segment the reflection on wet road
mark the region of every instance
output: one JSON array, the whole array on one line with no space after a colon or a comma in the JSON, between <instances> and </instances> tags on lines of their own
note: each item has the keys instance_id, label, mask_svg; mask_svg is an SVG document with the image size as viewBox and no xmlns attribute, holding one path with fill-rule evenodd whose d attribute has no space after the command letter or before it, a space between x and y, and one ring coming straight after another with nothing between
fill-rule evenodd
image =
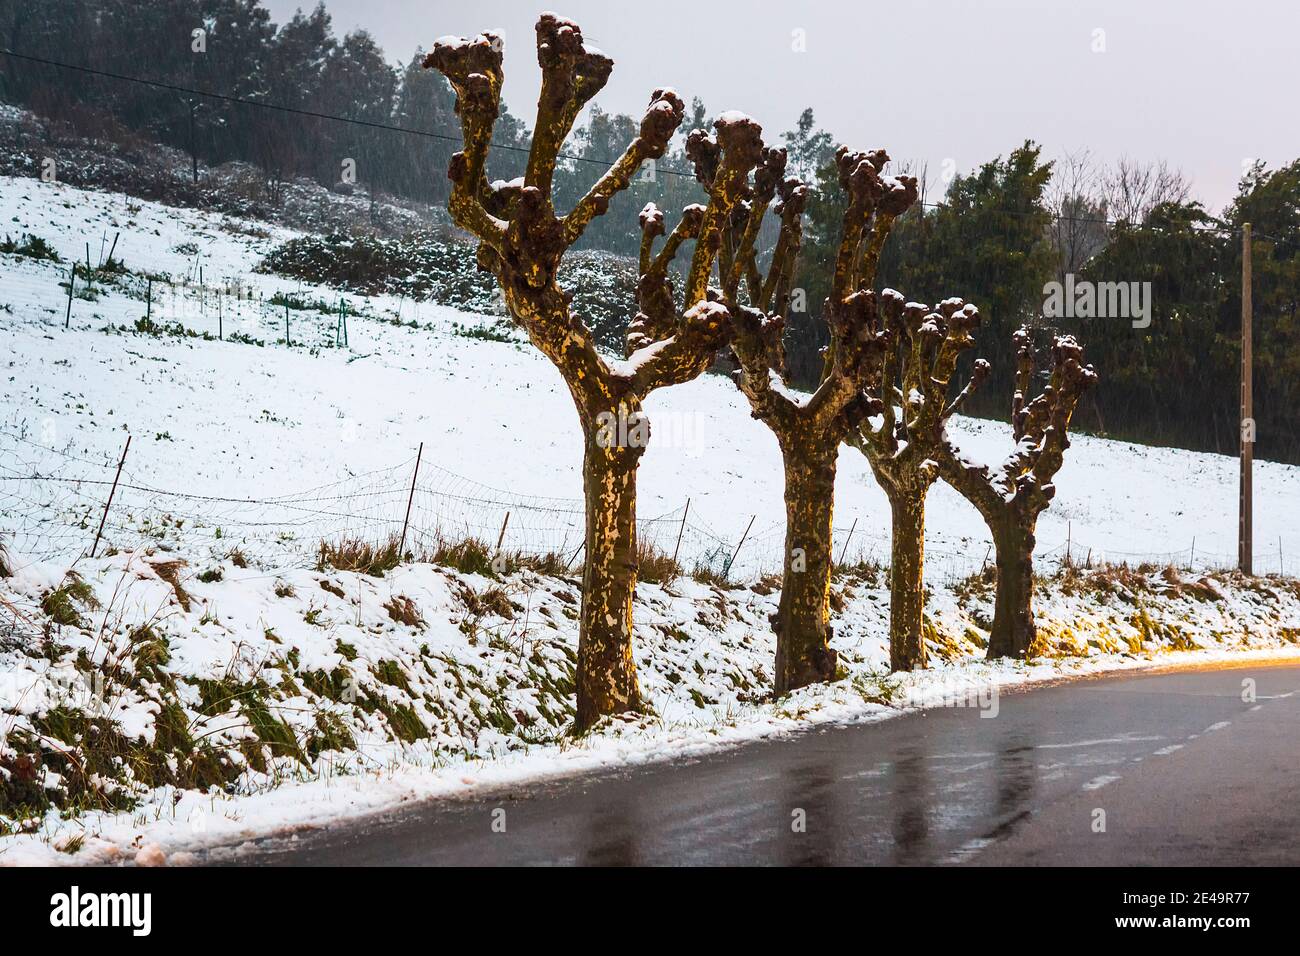
<instances>
[{"instance_id":1,"label":"reflection on wet road","mask_svg":"<svg viewBox=\"0 0 1300 956\"><path fill-rule=\"evenodd\" d=\"M990 863L1300 863L1300 665L1260 666L1157 674L1078 682L1004 694L992 720L971 707L929 710L878 723L821 729L703 757L518 787L471 800L433 802L286 840L264 840L251 852L212 851L208 861L247 864L582 864L586 865L741 864L808 865ZM505 833L493 831L493 810L505 810ZM1243 698L1243 680L1253 679L1256 696Z\"/></svg>"}]
</instances>

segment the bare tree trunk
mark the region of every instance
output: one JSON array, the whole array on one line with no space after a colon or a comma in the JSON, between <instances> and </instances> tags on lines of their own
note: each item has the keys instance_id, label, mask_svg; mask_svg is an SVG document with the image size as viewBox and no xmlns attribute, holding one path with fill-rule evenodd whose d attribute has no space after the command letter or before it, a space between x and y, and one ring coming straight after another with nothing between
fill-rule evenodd
<instances>
[{"instance_id":1,"label":"bare tree trunk","mask_svg":"<svg viewBox=\"0 0 1300 956\"><path fill-rule=\"evenodd\" d=\"M584 488L586 503L586 538L578 655L576 728L585 731L602 716L641 709L641 700L632 650L632 607L637 575L635 476L642 448L603 447L597 429L586 438L584 460Z\"/></svg>"},{"instance_id":2,"label":"bare tree trunk","mask_svg":"<svg viewBox=\"0 0 1300 956\"><path fill-rule=\"evenodd\" d=\"M924 492L919 496L904 490L891 497L892 535L890 574L891 590L890 639L891 671L907 671L925 667L925 651L922 629L924 604L923 577L924 555Z\"/></svg>"},{"instance_id":3,"label":"bare tree trunk","mask_svg":"<svg viewBox=\"0 0 1300 956\"><path fill-rule=\"evenodd\" d=\"M1022 527L1012 511L992 528L996 555L997 574L994 616L987 655L990 659L1002 657L1026 659L1036 634L1032 607L1033 585L1033 570L1032 557L1035 544L1034 519L1028 519Z\"/></svg>"},{"instance_id":4,"label":"bare tree trunk","mask_svg":"<svg viewBox=\"0 0 1300 956\"><path fill-rule=\"evenodd\" d=\"M834 483L838 451L837 444L826 449L810 443L784 442L786 518L785 559L781 597L774 626L777 637L775 691L779 695L810 684L832 680L836 669L836 653L828 647L832 632L829 622L829 591L833 557L832 532Z\"/></svg>"}]
</instances>

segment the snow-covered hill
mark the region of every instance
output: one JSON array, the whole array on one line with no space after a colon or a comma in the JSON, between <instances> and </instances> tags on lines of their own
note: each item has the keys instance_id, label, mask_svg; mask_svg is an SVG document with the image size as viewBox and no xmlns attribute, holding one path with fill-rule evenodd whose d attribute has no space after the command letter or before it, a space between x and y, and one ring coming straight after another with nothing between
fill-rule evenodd
<instances>
[{"instance_id":1,"label":"snow-covered hill","mask_svg":"<svg viewBox=\"0 0 1300 956\"><path fill-rule=\"evenodd\" d=\"M541 355L501 334L495 319L383 296L360 298L252 272L260 256L289 234L282 229L25 179L0 181L0 218L13 238L29 232L49 241L66 261L60 265L5 255L0 302L8 355L0 422L0 448L48 472L84 458L77 477L110 479L127 433L136 437L125 470L141 487L215 498L275 499L391 467L360 514L344 508L336 530L380 532L401 519L414 451L423 444L430 492L418 516L425 526L441 519L493 540L508 510L507 547L536 551L577 545L580 453L576 416L558 375ZM1039 554L1099 559L1155 560L1224 567L1235 561L1237 465L1233 458L1080 437L1058 479L1058 498L1039 524ZM735 564L740 578L778 566L783 517L781 471L776 443L729 381L710 376L657 394L648 402L655 433L639 481L641 516L663 516L663 538L671 541L688 497L690 561L733 546L756 516ZM982 522L965 501L941 483L930 495L926 550L934 580L951 580L981 566L989 543ZM837 486L836 537L850 555L887 557L888 507L859 452L844 449ZM1275 571L1289 547L1300 558L1300 468L1256 463L1256 569ZM70 328L64 330L68 262L105 257L116 236L115 256L136 274L72 302ZM252 538L261 551L278 516L199 507L191 500L175 508L229 524L223 533ZM974 456L995 460L1007 450L1008 429L995 421L959 420L954 426ZM189 288L155 283L152 321L241 342L137 333L134 325L145 314L145 272L190 280ZM347 301L349 348L332 348L338 315L291 309L290 349L283 345L285 310L268 303L278 293L335 311ZM51 493L49 500L89 507L104 496L98 491L74 502ZM125 527L110 544L132 545ZM142 512L164 506L152 498L137 505ZM55 547L38 539L30 543L37 554ZM194 289L201 269L207 291Z\"/></svg>"},{"instance_id":2,"label":"snow-covered hill","mask_svg":"<svg viewBox=\"0 0 1300 956\"><path fill-rule=\"evenodd\" d=\"M834 581L835 639L844 679L771 701L772 614L783 521L781 471L775 443L728 380L712 376L653 396L654 437L639 478L644 533L668 551L682 532L682 564L720 570L752 522L726 588L685 578L638 586L635 653L651 715L569 738L578 582L561 566L580 541L580 448L576 417L556 372L498 319L383 296L361 298L253 272L261 256L290 235L282 229L23 179L0 178L0 216L15 243L29 233L49 242L63 261L0 253L0 323L7 344L0 407L0 528L12 573L0 583L0 861L183 861L188 847L532 775L689 753L828 720L878 719L906 706L996 706L996 686L1160 661L1291 654L1300 638L1300 586L1185 569L1233 562L1236 461L1079 437L1059 478L1059 497L1040 525L1042 661L1029 665L978 661L992 609L985 529L971 508L941 484L930 496L931 670L888 677L886 556L889 512L857 451L842 453L836 537L850 564ZM515 553L551 556L546 564L487 577L467 561L403 564L380 577L315 565L319 542L349 536L376 542L399 530L409 501L414 550L472 536ZM1268 545L1300 541L1300 468L1259 462L1256 473L1258 570L1277 568ZM955 425L976 457L1005 451L1007 428L965 419ZM1057 569L1068 537L1075 560L1155 559L1161 568ZM97 557L87 559L127 437L131 444ZM126 268L78 278L68 313L71 260L106 261L110 251Z\"/></svg>"}]
</instances>

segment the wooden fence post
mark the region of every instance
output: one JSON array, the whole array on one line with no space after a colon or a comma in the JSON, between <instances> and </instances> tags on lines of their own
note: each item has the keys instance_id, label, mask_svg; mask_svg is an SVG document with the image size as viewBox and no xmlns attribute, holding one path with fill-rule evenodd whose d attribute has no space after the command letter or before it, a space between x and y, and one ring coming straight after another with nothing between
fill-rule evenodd
<instances>
[{"instance_id":1,"label":"wooden fence post","mask_svg":"<svg viewBox=\"0 0 1300 956\"><path fill-rule=\"evenodd\" d=\"M855 517L840 556L839 565L843 566L850 541L856 528L857 518Z\"/></svg>"},{"instance_id":2,"label":"wooden fence post","mask_svg":"<svg viewBox=\"0 0 1300 956\"><path fill-rule=\"evenodd\" d=\"M675 546L672 559L673 565L676 565L680 545L689 512L691 498L687 498L682 520Z\"/></svg>"},{"instance_id":3,"label":"wooden fence post","mask_svg":"<svg viewBox=\"0 0 1300 956\"><path fill-rule=\"evenodd\" d=\"M126 456L130 446L131 437L129 434L117 469L109 497L106 503L99 527L89 556L93 558L103 531L108 513L116 491Z\"/></svg>"},{"instance_id":4,"label":"wooden fence post","mask_svg":"<svg viewBox=\"0 0 1300 956\"><path fill-rule=\"evenodd\" d=\"M72 264L69 282L69 286L67 306L65 317L65 330L70 327L70 313L74 291L76 270L76 264L75 260Z\"/></svg>"},{"instance_id":5,"label":"wooden fence post","mask_svg":"<svg viewBox=\"0 0 1300 956\"><path fill-rule=\"evenodd\" d=\"M417 459L413 473L408 503L404 520L398 557L399 561L404 560L406 536L416 483L422 455L423 444L421 441L417 454ZM288 336L288 318L286 305L286 341Z\"/></svg>"},{"instance_id":6,"label":"wooden fence post","mask_svg":"<svg viewBox=\"0 0 1300 956\"><path fill-rule=\"evenodd\" d=\"M749 522L729 561L727 563L722 573L722 579L726 579L737 555L746 538L757 515L751 515Z\"/></svg>"}]
</instances>

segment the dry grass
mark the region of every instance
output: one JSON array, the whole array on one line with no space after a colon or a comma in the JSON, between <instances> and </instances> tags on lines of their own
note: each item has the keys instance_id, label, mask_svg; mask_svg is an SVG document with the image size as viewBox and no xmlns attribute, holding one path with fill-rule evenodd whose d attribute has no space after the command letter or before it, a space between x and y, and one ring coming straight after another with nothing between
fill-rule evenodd
<instances>
[{"instance_id":1,"label":"dry grass","mask_svg":"<svg viewBox=\"0 0 1300 956\"><path fill-rule=\"evenodd\" d=\"M562 577L569 573L575 556L553 552L537 555L503 551L499 552L482 540L472 537L454 540L438 535L432 549L418 556L418 560L452 568L466 574L475 574L494 579L519 570L530 570L543 575Z\"/></svg>"},{"instance_id":2,"label":"dry grass","mask_svg":"<svg viewBox=\"0 0 1300 956\"><path fill-rule=\"evenodd\" d=\"M1135 568L1122 561L1118 564L1103 564L1082 573L1078 568L1068 568L1063 573L1065 594L1071 592L1065 588L1089 589L1108 593L1124 593L1133 594L1151 590L1148 575L1156 569L1154 565L1140 565Z\"/></svg>"},{"instance_id":3,"label":"dry grass","mask_svg":"<svg viewBox=\"0 0 1300 956\"><path fill-rule=\"evenodd\" d=\"M638 540L637 547L638 577L641 581L660 584L668 584L683 574L683 570L678 562L670 555L656 547L653 543L645 540Z\"/></svg>"},{"instance_id":4,"label":"dry grass","mask_svg":"<svg viewBox=\"0 0 1300 956\"><path fill-rule=\"evenodd\" d=\"M12 576L12 565L9 553L3 539L0 539L0 578L7 578Z\"/></svg>"},{"instance_id":5,"label":"dry grass","mask_svg":"<svg viewBox=\"0 0 1300 956\"><path fill-rule=\"evenodd\" d=\"M466 591L462 596L468 611L476 617L481 617L491 614L506 620L513 620L515 612L514 607L506 591L499 587L493 587L481 592Z\"/></svg>"},{"instance_id":6,"label":"dry grass","mask_svg":"<svg viewBox=\"0 0 1300 956\"><path fill-rule=\"evenodd\" d=\"M860 557L854 561L834 564L832 571L832 578L843 578L855 581L859 581L869 586L875 586L882 580L882 576L887 569L882 563L874 558Z\"/></svg>"},{"instance_id":7,"label":"dry grass","mask_svg":"<svg viewBox=\"0 0 1300 956\"><path fill-rule=\"evenodd\" d=\"M580 552L532 554L497 550L487 542L472 536L456 539L438 535L416 553L399 554L400 540L395 536L377 544L355 538L321 541L315 569L322 572L328 568L346 571L359 571L379 577L405 560L434 564L461 572L496 579L520 570L530 570L547 576L565 577L580 573L583 558ZM686 573L678 562L651 542L639 541L637 555L639 580L659 584L669 583ZM714 579L721 583L726 581L715 574ZM703 572L697 569L697 581Z\"/></svg>"},{"instance_id":8,"label":"dry grass","mask_svg":"<svg viewBox=\"0 0 1300 956\"><path fill-rule=\"evenodd\" d=\"M1094 563L1090 561L1085 564L1063 564L1057 575L1045 579L1044 583L1051 583L1063 594L1093 593L1126 596L1156 592L1171 598L1189 597L1203 601L1222 601L1224 597L1219 586L1210 575L1184 577L1184 571L1173 564L1162 565L1150 562L1143 562L1131 567L1127 562L1113 563Z\"/></svg>"},{"instance_id":9,"label":"dry grass","mask_svg":"<svg viewBox=\"0 0 1300 956\"><path fill-rule=\"evenodd\" d=\"M714 570L709 564L697 563L693 568L690 575L696 582L724 589L728 589L732 586L726 574Z\"/></svg>"},{"instance_id":10,"label":"dry grass","mask_svg":"<svg viewBox=\"0 0 1300 956\"><path fill-rule=\"evenodd\" d=\"M383 606L393 621L413 627L421 627L424 623L422 616L417 606L411 598L396 593Z\"/></svg>"},{"instance_id":11,"label":"dry grass","mask_svg":"<svg viewBox=\"0 0 1300 956\"><path fill-rule=\"evenodd\" d=\"M1165 593L1170 596L1179 597L1188 596L1201 601L1222 601L1225 597L1214 581L1209 576L1202 576L1194 580L1185 580L1177 567L1171 565L1162 570L1161 576L1168 586Z\"/></svg>"},{"instance_id":12,"label":"dry grass","mask_svg":"<svg viewBox=\"0 0 1300 956\"><path fill-rule=\"evenodd\" d=\"M446 539L439 535L432 551L420 557L430 563L452 568L466 574L476 574L487 577L497 577L497 572L493 565L493 551L491 547L477 538L469 537L456 541ZM504 562L498 561L497 566L505 570Z\"/></svg>"},{"instance_id":13,"label":"dry grass","mask_svg":"<svg viewBox=\"0 0 1300 956\"><path fill-rule=\"evenodd\" d=\"M996 581L997 573L995 565L991 562L986 564L978 571L972 573L956 582L953 586L953 591L961 603L974 599L981 599L991 594Z\"/></svg>"},{"instance_id":14,"label":"dry grass","mask_svg":"<svg viewBox=\"0 0 1300 956\"><path fill-rule=\"evenodd\" d=\"M81 610L90 611L99 609L100 605L90 585L75 572L69 571L58 588L49 591L42 597L41 609L53 623L63 626L83 628L87 626L81 615Z\"/></svg>"},{"instance_id":15,"label":"dry grass","mask_svg":"<svg viewBox=\"0 0 1300 956\"><path fill-rule=\"evenodd\" d=\"M375 577L381 577L401 563L400 540L396 535L376 544L356 538L343 538L336 541L323 540L319 546L316 570L321 571L331 568L343 571L362 572Z\"/></svg>"},{"instance_id":16,"label":"dry grass","mask_svg":"<svg viewBox=\"0 0 1300 956\"><path fill-rule=\"evenodd\" d=\"M187 563L180 559L148 563L159 578L171 586L178 602L183 610L187 613L191 610L191 598L180 582L181 572L187 567Z\"/></svg>"},{"instance_id":17,"label":"dry grass","mask_svg":"<svg viewBox=\"0 0 1300 956\"><path fill-rule=\"evenodd\" d=\"M404 561L428 563L494 579L524 569L551 576L562 577L569 573L575 557L554 552L538 555L502 551L498 552L489 544L472 536L459 539L453 539L437 535L431 547L427 545L418 552L407 551L402 555L400 537L394 536L378 543L352 538L322 541L319 546L316 565L317 572L331 568L343 571L357 571L380 577ZM656 561L655 573L662 573L664 563Z\"/></svg>"}]
</instances>

